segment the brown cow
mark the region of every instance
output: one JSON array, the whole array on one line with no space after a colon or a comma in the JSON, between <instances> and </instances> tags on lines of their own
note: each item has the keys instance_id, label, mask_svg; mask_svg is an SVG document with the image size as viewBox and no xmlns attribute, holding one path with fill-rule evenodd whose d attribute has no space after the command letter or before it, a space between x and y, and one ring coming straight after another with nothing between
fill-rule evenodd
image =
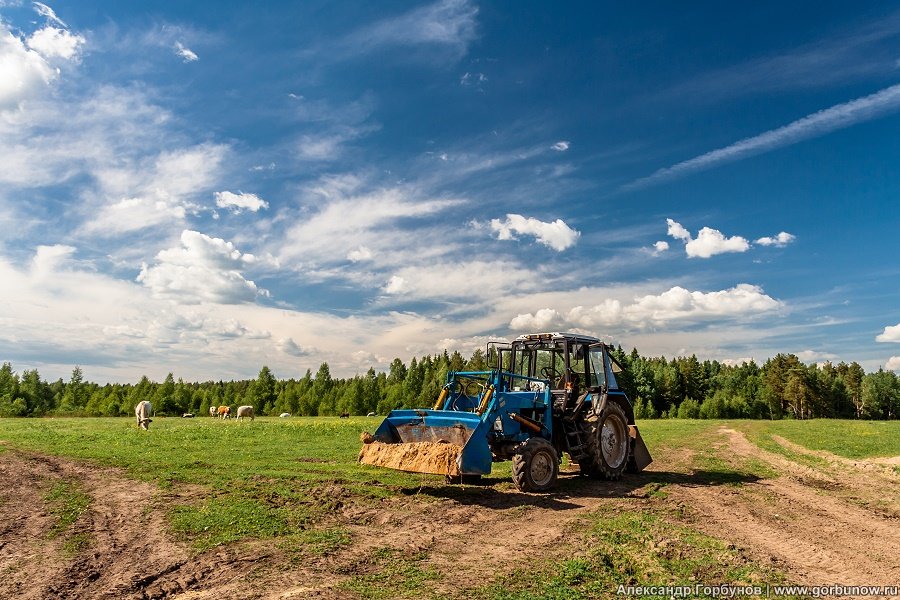
<instances>
[{"instance_id":1,"label":"brown cow","mask_svg":"<svg viewBox=\"0 0 900 600\"><path fill-rule=\"evenodd\" d=\"M222 405L224 406L219 406L217 410L218 414L222 419L226 419L229 417L230 411L230 407L226 405Z\"/></svg>"}]
</instances>

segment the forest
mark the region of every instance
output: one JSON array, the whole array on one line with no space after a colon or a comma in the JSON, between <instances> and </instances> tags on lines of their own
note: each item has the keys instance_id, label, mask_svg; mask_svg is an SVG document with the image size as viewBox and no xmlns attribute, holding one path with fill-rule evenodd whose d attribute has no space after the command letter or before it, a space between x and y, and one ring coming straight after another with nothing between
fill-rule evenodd
<instances>
[{"instance_id":1,"label":"forest","mask_svg":"<svg viewBox=\"0 0 900 600\"><path fill-rule=\"evenodd\" d=\"M386 372L369 368L366 373L347 378L333 378L326 361L314 373L308 368L302 378L279 379L264 365L255 380L187 382L170 374L160 383L144 377L135 384L85 382L82 369L76 365L69 380L44 381L36 369L16 373L9 361L0 366L0 417L81 416L127 416L141 400L150 400L158 416L180 416L185 413L206 415L210 406L250 404L261 415L276 415L285 412L298 416L364 415L371 412L382 415L395 408L432 407L449 372L488 370L495 360L479 348L467 359L457 352L412 358L408 364L395 357ZM900 380L894 372L881 369L867 374L857 362L805 365L794 354L778 354L760 366L751 361L734 366L713 360L699 361L696 356L671 358L641 356L635 348L628 354L619 347L612 352L626 370L617 377L634 404L636 418L705 418L800 419L823 418L897 419L900 414Z\"/></svg>"}]
</instances>

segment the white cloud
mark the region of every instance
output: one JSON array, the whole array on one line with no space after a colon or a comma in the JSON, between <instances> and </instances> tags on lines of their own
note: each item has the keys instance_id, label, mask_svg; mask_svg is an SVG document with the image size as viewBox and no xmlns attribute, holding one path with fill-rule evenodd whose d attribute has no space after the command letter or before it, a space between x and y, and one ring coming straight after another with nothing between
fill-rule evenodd
<instances>
[{"instance_id":1,"label":"white cloud","mask_svg":"<svg viewBox=\"0 0 900 600\"><path fill-rule=\"evenodd\" d=\"M283 338L278 341L277 346L280 351L288 355L295 357L302 357L309 356L312 352L299 346L292 338L288 337L289 338Z\"/></svg>"},{"instance_id":2,"label":"white cloud","mask_svg":"<svg viewBox=\"0 0 900 600\"><path fill-rule=\"evenodd\" d=\"M487 82L488 80L487 76L482 73L476 73L466 72L460 79L460 84L464 86L471 86L476 85Z\"/></svg>"},{"instance_id":3,"label":"white cloud","mask_svg":"<svg viewBox=\"0 0 900 600\"><path fill-rule=\"evenodd\" d=\"M551 146L552 149L560 152L568 150L570 146L570 142L563 140L558 142L557 142Z\"/></svg>"},{"instance_id":4,"label":"white cloud","mask_svg":"<svg viewBox=\"0 0 900 600\"><path fill-rule=\"evenodd\" d=\"M220 208L229 208L235 213L239 213L246 209L252 212L257 212L261 209L267 209L270 204L255 194L238 192L237 194L229 191L223 191L221 192L215 192L216 206Z\"/></svg>"},{"instance_id":5,"label":"white cloud","mask_svg":"<svg viewBox=\"0 0 900 600\"><path fill-rule=\"evenodd\" d=\"M607 298L599 304L589 307L577 306L564 313L548 308L540 310L533 314L519 314L509 325L515 329L529 329L525 325L535 325L545 322L591 330L598 327L609 328L637 327L641 328L672 325L683 325L706 321L749 318L778 310L784 305L767 295L757 285L739 284L733 288L712 292L690 291L677 285L662 293L634 297L631 303L624 303L618 299Z\"/></svg>"},{"instance_id":6,"label":"white cloud","mask_svg":"<svg viewBox=\"0 0 900 600\"><path fill-rule=\"evenodd\" d=\"M344 39L337 45L343 49L339 54L359 54L379 48L399 46L432 46L449 50L455 56L463 56L476 36L476 25L475 18L479 9L467 0L441 0L432 4L414 9L402 15L385 19L355 32Z\"/></svg>"},{"instance_id":7,"label":"white cloud","mask_svg":"<svg viewBox=\"0 0 900 600\"><path fill-rule=\"evenodd\" d=\"M876 342L900 342L900 324L892 326L885 326L884 331L875 338Z\"/></svg>"},{"instance_id":8,"label":"white cloud","mask_svg":"<svg viewBox=\"0 0 900 600\"><path fill-rule=\"evenodd\" d=\"M772 237L764 237L757 239L755 243L764 246L770 246L783 247L792 242L797 238L792 234L783 231Z\"/></svg>"},{"instance_id":9,"label":"white cloud","mask_svg":"<svg viewBox=\"0 0 900 600\"><path fill-rule=\"evenodd\" d=\"M800 359L801 362L808 364L816 363L820 365L826 361L832 361L837 359L837 356L831 353L824 352L808 349L796 352L796 356Z\"/></svg>"},{"instance_id":10,"label":"white cloud","mask_svg":"<svg viewBox=\"0 0 900 600\"><path fill-rule=\"evenodd\" d=\"M27 40L28 47L42 55L45 59L58 58L65 60L71 60L78 57L80 47L85 44L85 39L82 35L72 34L68 30L46 27L34 32Z\"/></svg>"},{"instance_id":11,"label":"white cloud","mask_svg":"<svg viewBox=\"0 0 900 600\"><path fill-rule=\"evenodd\" d=\"M436 252L446 252L448 247L422 248L419 236L408 236L405 230L418 220L462 204L458 199L423 199L413 190L402 188L391 188L360 194L355 193L362 183L354 177L330 177L322 180L310 193L309 205L312 213L305 211L289 216L293 223L273 245L271 251L279 256L283 264L337 264L364 246L373 256L378 256L381 264L407 263L410 256L424 257Z\"/></svg>"},{"instance_id":12,"label":"white cloud","mask_svg":"<svg viewBox=\"0 0 900 600\"><path fill-rule=\"evenodd\" d=\"M371 260L373 257L373 253L368 247L364 246L360 246L355 249L350 251L347 255L347 259L353 262L357 262Z\"/></svg>"},{"instance_id":13,"label":"white cloud","mask_svg":"<svg viewBox=\"0 0 900 600\"><path fill-rule=\"evenodd\" d=\"M668 250L669 246L668 242L664 241L658 241L653 244L652 255L656 256Z\"/></svg>"},{"instance_id":14,"label":"white cloud","mask_svg":"<svg viewBox=\"0 0 900 600\"><path fill-rule=\"evenodd\" d=\"M560 218L552 222L543 222L537 219L516 214L507 214L506 220L491 219L491 230L498 232L498 240L512 240L516 239L514 234L531 235L540 243L559 252L573 246L580 235L578 231L571 228Z\"/></svg>"},{"instance_id":15,"label":"white cloud","mask_svg":"<svg viewBox=\"0 0 900 600\"><path fill-rule=\"evenodd\" d=\"M794 144L804 140L816 137L891 113L900 108L900 84L896 84L873 94L827 108L799 119L789 124L737 142L733 144L659 170L650 175L623 186L623 190L638 189L714 167L727 162L732 162Z\"/></svg>"},{"instance_id":16,"label":"white cloud","mask_svg":"<svg viewBox=\"0 0 900 600\"><path fill-rule=\"evenodd\" d=\"M38 52L27 49L21 39L16 36L0 20L0 111L18 108L23 101L36 96L45 89L48 84L57 77L58 71L52 68Z\"/></svg>"},{"instance_id":17,"label":"white cloud","mask_svg":"<svg viewBox=\"0 0 900 600\"><path fill-rule=\"evenodd\" d=\"M527 313L525 314L519 314L510 321L510 328L517 331L542 332L557 329L559 325L564 323L564 319L556 310L546 308L537 310L534 314Z\"/></svg>"},{"instance_id":18,"label":"white cloud","mask_svg":"<svg viewBox=\"0 0 900 600\"><path fill-rule=\"evenodd\" d=\"M668 217L667 222L668 229L666 233L676 239L680 239L686 242L690 241L692 237L691 233L679 223Z\"/></svg>"},{"instance_id":19,"label":"white cloud","mask_svg":"<svg viewBox=\"0 0 900 600\"><path fill-rule=\"evenodd\" d=\"M180 56L183 60L183 62L187 63L196 61L200 60L198 56L195 52L188 48L183 45L180 41L176 41L174 48L176 55Z\"/></svg>"},{"instance_id":20,"label":"white cloud","mask_svg":"<svg viewBox=\"0 0 900 600\"><path fill-rule=\"evenodd\" d=\"M885 364L885 370L892 371L896 371L894 372L900 371L900 356L891 356Z\"/></svg>"},{"instance_id":21,"label":"white cloud","mask_svg":"<svg viewBox=\"0 0 900 600\"><path fill-rule=\"evenodd\" d=\"M156 156L144 158L131 165L126 161L123 167L98 166L94 173L100 185L100 192L107 200L101 203L89 217L83 228L87 234L111 236L147 228L166 223L181 223L189 212L197 212L203 207L195 201L199 196L213 186L220 172L222 162L229 150L228 146L216 144L202 144L197 146L162 152Z\"/></svg>"},{"instance_id":22,"label":"white cloud","mask_svg":"<svg viewBox=\"0 0 900 600\"><path fill-rule=\"evenodd\" d=\"M241 273L242 269L257 261L252 254L242 254L232 243L191 230L184 230L181 236L181 247L167 249L157 253L155 266L144 264L137 280L152 291L154 297L169 299L182 304L193 304L205 302L227 304L253 301L258 295L267 295L266 290L260 290L253 281L245 279Z\"/></svg>"},{"instance_id":23,"label":"white cloud","mask_svg":"<svg viewBox=\"0 0 900 600\"><path fill-rule=\"evenodd\" d=\"M33 2L33 8L39 15L44 17L49 21L57 24L64 28L68 27L56 14L52 8L40 2Z\"/></svg>"},{"instance_id":24,"label":"white cloud","mask_svg":"<svg viewBox=\"0 0 900 600\"><path fill-rule=\"evenodd\" d=\"M406 280L402 277L394 275L396 276L392 276L384 288L385 293L392 295L402 294L407 291Z\"/></svg>"},{"instance_id":25,"label":"white cloud","mask_svg":"<svg viewBox=\"0 0 900 600\"><path fill-rule=\"evenodd\" d=\"M384 291L391 295L402 295L404 299L447 301L468 300L470 308L476 306L476 302L489 301L497 296L499 290L515 291L515 295L528 293L545 285L546 274L538 268L526 268L513 262L480 260L452 261L446 259L439 261L422 261L418 264L399 268L390 279Z\"/></svg>"},{"instance_id":26,"label":"white cloud","mask_svg":"<svg viewBox=\"0 0 900 600\"><path fill-rule=\"evenodd\" d=\"M688 230L672 219L667 219L668 229L668 234L674 238L685 242L686 255L690 258L709 258L715 255L732 252L746 252L750 247L749 241L740 236L727 237L719 231L705 226L700 230L695 240Z\"/></svg>"}]
</instances>

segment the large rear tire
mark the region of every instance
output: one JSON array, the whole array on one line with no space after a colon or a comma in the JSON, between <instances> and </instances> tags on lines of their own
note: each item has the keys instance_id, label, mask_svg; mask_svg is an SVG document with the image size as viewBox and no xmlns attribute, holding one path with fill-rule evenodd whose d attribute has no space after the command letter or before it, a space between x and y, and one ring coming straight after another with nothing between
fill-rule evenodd
<instances>
[{"instance_id":1,"label":"large rear tire","mask_svg":"<svg viewBox=\"0 0 900 600\"><path fill-rule=\"evenodd\" d=\"M512 461L512 479L518 489L524 492L545 492L554 487L558 476L559 456L552 444L543 438L533 437L520 446Z\"/></svg>"},{"instance_id":2,"label":"large rear tire","mask_svg":"<svg viewBox=\"0 0 900 600\"><path fill-rule=\"evenodd\" d=\"M589 474L599 476L609 480L615 480L619 479L628 466L631 448L627 419L624 410L616 402L608 402L597 419L592 422L587 442L590 456L580 467Z\"/></svg>"}]
</instances>

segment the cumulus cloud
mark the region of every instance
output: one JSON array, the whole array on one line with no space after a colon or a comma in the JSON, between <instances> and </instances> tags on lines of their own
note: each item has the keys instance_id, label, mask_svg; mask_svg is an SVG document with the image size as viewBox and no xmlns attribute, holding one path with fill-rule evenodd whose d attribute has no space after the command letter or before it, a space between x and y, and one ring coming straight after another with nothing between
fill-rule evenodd
<instances>
[{"instance_id":1,"label":"cumulus cloud","mask_svg":"<svg viewBox=\"0 0 900 600\"><path fill-rule=\"evenodd\" d=\"M797 238L792 234L783 231L775 236L769 237L763 237L756 240L755 243L764 246L770 246L783 247L792 242Z\"/></svg>"},{"instance_id":2,"label":"cumulus cloud","mask_svg":"<svg viewBox=\"0 0 900 600\"><path fill-rule=\"evenodd\" d=\"M533 314L518 315L509 323L512 329L523 330L546 321L566 326L588 329L599 327L627 326L638 327L663 326L671 324L686 324L713 320L749 317L778 310L784 305L763 292L760 287L748 284L739 284L733 288L710 292L693 291L677 286L659 294L651 294L635 297L629 305L615 299L606 298L599 304L590 307L576 306L563 315L556 310L542 309Z\"/></svg>"},{"instance_id":3,"label":"cumulus cloud","mask_svg":"<svg viewBox=\"0 0 900 600\"><path fill-rule=\"evenodd\" d=\"M195 52L188 48L183 45L180 41L176 41L174 48L176 55L180 56L185 63L193 62L199 60L198 56Z\"/></svg>"},{"instance_id":4,"label":"cumulus cloud","mask_svg":"<svg viewBox=\"0 0 900 600\"><path fill-rule=\"evenodd\" d=\"M407 286L406 281L402 276L393 275L385 286L384 291L386 294L393 295L401 294L407 291Z\"/></svg>"},{"instance_id":5,"label":"cumulus cloud","mask_svg":"<svg viewBox=\"0 0 900 600\"><path fill-rule=\"evenodd\" d=\"M560 152L568 150L570 146L570 142L563 140L558 142L557 142L551 146L552 149Z\"/></svg>"},{"instance_id":6,"label":"cumulus cloud","mask_svg":"<svg viewBox=\"0 0 900 600\"><path fill-rule=\"evenodd\" d=\"M513 318L510 323L510 328L519 331L530 331L534 332L551 330L566 322L563 318L556 310L545 308L537 310L534 314L528 313L524 314L520 314Z\"/></svg>"},{"instance_id":7,"label":"cumulus cloud","mask_svg":"<svg viewBox=\"0 0 900 600\"><path fill-rule=\"evenodd\" d=\"M288 355L296 357L303 357L311 355L311 351L303 348L296 343L291 337L280 339L277 343L277 348L282 352Z\"/></svg>"},{"instance_id":8,"label":"cumulus cloud","mask_svg":"<svg viewBox=\"0 0 900 600\"><path fill-rule=\"evenodd\" d=\"M239 213L244 210L248 210L252 212L257 212L261 209L267 209L270 204L255 194L238 192L237 194L229 191L223 191L215 193L216 206L220 208L229 208L235 213Z\"/></svg>"},{"instance_id":9,"label":"cumulus cloud","mask_svg":"<svg viewBox=\"0 0 900 600\"><path fill-rule=\"evenodd\" d=\"M718 230L703 226L695 239L690 232L679 223L670 218L666 221L668 225L668 234L674 238L685 242L686 253L689 258L709 258L715 255L733 252L746 252L750 247L749 241L740 236L727 237Z\"/></svg>"},{"instance_id":10,"label":"cumulus cloud","mask_svg":"<svg viewBox=\"0 0 900 600\"><path fill-rule=\"evenodd\" d=\"M885 326L884 331L875 338L876 342L900 342L900 324L892 326Z\"/></svg>"},{"instance_id":11,"label":"cumulus cloud","mask_svg":"<svg viewBox=\"0 0 900 600\"><path fill-rule=\"evenodd\" d=\"M657 256L662 253L668 250L669 246L668 242L664 241L658 241L653 244L651 253L655 256Z\"/></svg>"},{"instance_id":12,"label":"cumulus cloud","mask_svg":"<svg viewBox=\"0 0 900 600\"><path fill-rule=\"evenodd\" d=\"M156 264L151 266L144 264L136 280L151 290L155 297L169 299L181 304L215 303L224 304L233 304L253 301L258 295L267 295L267 291L259 289L253 281L245 279L241 272L243 268L256 262L256 257L251 254L243 254L230 242L190 230L183 230L181 237L181 246L161 251L156 255Z\"/></svg>"},{"instance_id":13,"label":"cumulus cloud","mask_svg":"<svg viewBox=\"0 0 900 600\"><path fill-rule=\"evenodd\" d=\"M34 50L28 49L20 38L15 35L0 20L0 111L18 108L22 102L39 94L59 73L49 65L43 56Z\"/></svg>"},{"instance_id":14,"label":"cumulus cloud","mask_svg":"<svg viewBox=\"0 0 900 600\"><path fill-rule=\"evenodd\" d=\"M885 370L892 371L896 371L894 372L900 371L900 356L891 356L887 361L885 365Z\"/></svg>"},{"instance_id":15,"label":"cumulus cloud","mask_svg":"<svg viewBox=\"0 0 900 600\"><path fill-rule=\"evenodd\" d=\"M516 214L507 214L504 222L498 219L492 219L490 224L493 231L498 232L498 240L516 240L515 234L528 235L533 236L538 242L559 252L573 246L580 235L580 232L569 227L563 220L559 219L552 222L543 222L537 219Z\"/></svg>"},{"instance_id":16,"label":"cumulus cloud","mask_svg":"<svg viewBox=\"0 0 900 600\"><path fill-rule=\"evenodd\" d=\"M36 51L46 59L59 58L65 60L71 60L78 57L80 47L84 45L86 40L82 35L69 33L69 30L46 27L34 32L27 40L28 47Z\"/></svg>"}]
</instances>

